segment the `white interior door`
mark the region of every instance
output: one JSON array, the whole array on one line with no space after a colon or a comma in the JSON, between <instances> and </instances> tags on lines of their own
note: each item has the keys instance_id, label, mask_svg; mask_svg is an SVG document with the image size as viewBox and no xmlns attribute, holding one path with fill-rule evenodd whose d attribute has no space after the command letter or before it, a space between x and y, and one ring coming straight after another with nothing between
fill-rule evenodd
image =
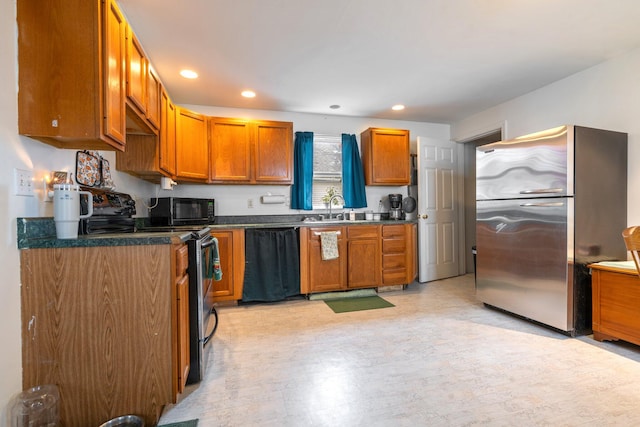
<instances>
[{"instance_id":1,"label":"white interior door","mask_svg":"<svg viewBox=\"0 0 640 427\"><path fill-rule=\"evenodd\" d=\"M458 240L459 236L457 199L458 183L457 159L456 154L457 148L455 142L422 137L417 137L418 199L419 281L424 282L455 276L459 274L459 255Z\"/></svg>"}]
</instances>

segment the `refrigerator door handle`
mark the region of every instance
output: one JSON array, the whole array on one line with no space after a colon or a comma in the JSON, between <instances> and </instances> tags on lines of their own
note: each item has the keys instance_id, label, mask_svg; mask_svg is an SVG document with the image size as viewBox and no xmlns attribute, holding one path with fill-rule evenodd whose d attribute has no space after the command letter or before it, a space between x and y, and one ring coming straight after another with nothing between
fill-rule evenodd
<instances>
[{"instance_id":1,"label":"refrigerator door handle","mask_svg":"<svg viewBox=\"0 0 640 427\"><path fill-rule=\"evenodd\" d=\"M549 188L545 189L541 189L525 190L518 192L521 194L543 194L558 193L562 193L566 191L562 188Z\"/></svg>"},{"instance_id":2,"label":"refrigerator door handle","mask_svg":"<svg viewBox=\"0 0 640 427\"><path fill-rule=\"evenodd\" d=\"M560 207L564 206L564 202L548 202L546 203L523 203L519 205L522 207Z\"/></svg>"}]
</instances>

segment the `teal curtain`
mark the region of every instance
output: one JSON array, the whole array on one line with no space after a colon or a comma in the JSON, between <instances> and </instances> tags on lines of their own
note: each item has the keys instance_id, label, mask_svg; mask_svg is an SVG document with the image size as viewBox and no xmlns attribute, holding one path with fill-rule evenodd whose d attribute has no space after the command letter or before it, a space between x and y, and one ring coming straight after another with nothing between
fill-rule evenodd
<instances>
[{"instance_id":1,"label":"teal curtain","mask_svg":"<svg viewBox=\"0 0 640 427\"><path fill-rule=\"evenodd\" d=\"M312 201L313 167L313 132L296 132L294 146L294 181L291 190L291 209L313 210Z\"/></svg>"},{"instance_id":2,"label":"teal curtain","mask_svg":"<svg viewBox=\"0 0 640 427\"><path fill-rule=\"evenodd\" d=\"M342 163L343 185L343 195L345 203L345 208L360 208L367 207L363 168L359 152L355 135L342 134Z\"/></svg>"}]
</instances>

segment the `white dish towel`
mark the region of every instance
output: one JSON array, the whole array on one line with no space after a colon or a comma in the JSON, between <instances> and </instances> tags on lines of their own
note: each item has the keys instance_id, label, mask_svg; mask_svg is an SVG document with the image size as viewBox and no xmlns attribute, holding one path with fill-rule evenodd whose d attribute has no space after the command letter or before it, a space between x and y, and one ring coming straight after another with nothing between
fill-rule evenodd
<instances>
[{"instance_id":1,"label":"white dish towel","mask_svg":"<svg viewBox=\"0 0 640 427\"><path fill-rule=\"evenodd\" d=\"M321 254L322 260L331 260L339 258L338 243L338 232L333 231L331 232L320 232Z\"/></svg>"}]
</instances>

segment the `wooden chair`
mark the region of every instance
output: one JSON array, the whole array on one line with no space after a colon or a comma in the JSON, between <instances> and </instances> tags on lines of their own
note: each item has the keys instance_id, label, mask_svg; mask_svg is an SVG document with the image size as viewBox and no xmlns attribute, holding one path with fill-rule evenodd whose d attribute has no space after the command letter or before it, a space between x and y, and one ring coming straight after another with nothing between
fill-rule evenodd
<instances>
[{"instance_id":1,"label":"wooden chair","mask_svg":"<svg viewBox=\"0 0 640 427\"><path fill-rule=\"evenodd\" d=\"M640 275L640 226L634 226L626 228L622 233L622 235L627 249L631 254L637 270L639 277Z\"/></svg>"}]
</instances>

